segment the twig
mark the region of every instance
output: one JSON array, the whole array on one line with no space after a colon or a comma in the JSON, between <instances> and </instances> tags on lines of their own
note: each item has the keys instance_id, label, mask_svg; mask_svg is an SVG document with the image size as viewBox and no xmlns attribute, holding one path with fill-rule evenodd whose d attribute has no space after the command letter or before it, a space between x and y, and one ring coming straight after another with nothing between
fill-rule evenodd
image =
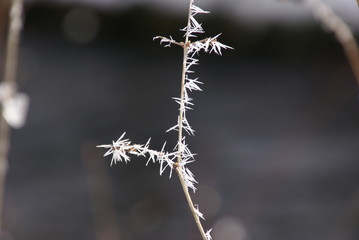
<instances>
[{"instance_id":1,"label":"twig","mask_svg":"<svg viewBox=\"0 0 359 240\"><path fill-rule=\"evenodd\" d=\"M18 59L18 53L20 34L22 26L22 20L23 4L22 0L12 0L11 4L10 13L10 18L8 34L5 64L4 74L4 78L3 82L11 85L15 85ZM2 224L2 218L4 195L5 181L8 163L8 154L10 146L10 127L7 122L1 113L0 120L0 231Z\"/></svg>"}]
</instances>

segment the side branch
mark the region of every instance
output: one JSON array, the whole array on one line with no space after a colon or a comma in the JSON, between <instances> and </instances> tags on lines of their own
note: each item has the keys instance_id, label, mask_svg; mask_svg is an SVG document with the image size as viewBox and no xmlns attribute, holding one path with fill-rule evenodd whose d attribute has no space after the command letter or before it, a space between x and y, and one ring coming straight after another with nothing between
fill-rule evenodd
<instances>
[{"instance_id":1,"label":"side branch","mask_svg":"<svg viewBox=\"0 0 359 240\"><path fill-rule=\"evenodd\" d=\"M169 38L162 36L157 36L153 38L153 40L160 39L160 44L164 43L166 44L165 47L170 47L172 43L173 44L177 45L183 47L184 47L184 43L183 42L179 42L175 41L170 35L170 38Z\"/></svg>"}]
</instances>

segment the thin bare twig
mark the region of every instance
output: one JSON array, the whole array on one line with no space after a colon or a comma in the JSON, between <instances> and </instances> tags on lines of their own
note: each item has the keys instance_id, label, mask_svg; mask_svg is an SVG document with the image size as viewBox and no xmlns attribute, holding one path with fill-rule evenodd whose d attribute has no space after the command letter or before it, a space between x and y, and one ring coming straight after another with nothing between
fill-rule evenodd
<instances>
[{"instance_id":1,"label":"thin bare twig","mask_svg":"<svg viewBox=\"0 0 359 240\"><path fill-rule=\"evenodd\" d=\"M184 180L184 178L181 171L178 169L180 168L176 168L176 171L180 181L183 191L187 201L189 207L198 229L200 233L203 240L208 240L206 234L199 217L196 211L197 210L194 205L193 201L190 195L187 185Z\"/></svg>"},{"instance_id":2,"label":"thin bare twig","mask_svg":"<svg viewBox=\"0 0 359 240\"><path fill-rule=\"evenodd\" d=\"M312 12L314 16L315 16L327 27L333 32L343 48L350 65L355 76L359 86L359 49L355 39L349 27L330 7L320 0L302 0L309 8ZM357 0L357 1L359 5L359 0Z\"/></svg>"}]
</instances>

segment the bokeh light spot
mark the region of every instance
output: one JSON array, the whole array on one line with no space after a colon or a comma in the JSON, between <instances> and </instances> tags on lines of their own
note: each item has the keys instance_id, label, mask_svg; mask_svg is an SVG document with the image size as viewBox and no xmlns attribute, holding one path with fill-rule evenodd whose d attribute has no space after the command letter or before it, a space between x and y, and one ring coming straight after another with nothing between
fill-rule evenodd
<instances>
[{"instance_id":1,"label":"bokeh light spot","mask_svg":"<svg viewBox=\"0 0 359 240\"><path fill-rule=\"evenodd\" d=\"M63 32L66 38L71 42L79 44L85 44L91 42L95 38L98 33L100 24L98 16L96 12L90 9L86 8L73 8L65 15L62 26L63 28Z\"/></svg>"},{"instance_id":2,"label":"bokeh light spot","mask_svg":"<svg viewBox=\"0 0 359 240\"><path fill-rule=\"evenodd\" d=\"M233 217L225 216L217 221L214 226L212 235L213 239L230 240L248 240L248 236L244 226L243 225L239 220Z\"/></svg>"}]
</instances>

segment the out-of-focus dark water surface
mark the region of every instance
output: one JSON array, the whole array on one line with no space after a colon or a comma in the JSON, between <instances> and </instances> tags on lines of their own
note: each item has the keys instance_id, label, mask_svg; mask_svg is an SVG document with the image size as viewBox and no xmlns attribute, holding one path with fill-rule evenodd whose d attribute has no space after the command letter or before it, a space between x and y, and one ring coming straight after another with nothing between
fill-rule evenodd
<instances>
[{"instance_id":1,"label":"out-of-focus dark water surface","mask_svg":"<svg viewBox=\"0 0 359 240\"><path fill-rule=\"evenodd\" d=\"M111 143L123 133L135 143L145 143L150 136L153 148L160 149L166 140L169 151L175 146L176 132L164 132L176 123L178 106L171 98L179 95L182 50L176 47L164 48L151 39L156 35L182 36L177 30L182 27L184 20L160 15L144 8L108 13L96 13L100 24L92 41L78 43L64 33L64 21L71 7L29 7L22 41L19 83L21 90L30 96L31 106L26 127L13 131L9 170L7 178L4 221L4 238L17 240L48 239L54 240L141 239L200 239L175 175L168 180L168 172L159 177L159 167L153 164L145 167L146 159L133 157L131 162L110 167L110 157L102 158L104 150L95 147L99 144ZM306 26L296 29L287 29L271 26L261 29L251 29L232 23L223 16L212 14L200 18L209 34L223 32L223 41L234 47L235 51L225 51L222 57L199 55L200 63L195 69L204 91L190 94L194 97L194 111L188 112L188 118L196 132L195 137L186 137L192 151L198 154L191 168L199 183L194 199L206 217L205 229L213 228L212 237L223 240L300 239L312 240L327 239L351 240L359 238L359 159L359 116L358 89L353 75L340 47L332 36L317 26Z\"/></svg>"}]
</instances>

